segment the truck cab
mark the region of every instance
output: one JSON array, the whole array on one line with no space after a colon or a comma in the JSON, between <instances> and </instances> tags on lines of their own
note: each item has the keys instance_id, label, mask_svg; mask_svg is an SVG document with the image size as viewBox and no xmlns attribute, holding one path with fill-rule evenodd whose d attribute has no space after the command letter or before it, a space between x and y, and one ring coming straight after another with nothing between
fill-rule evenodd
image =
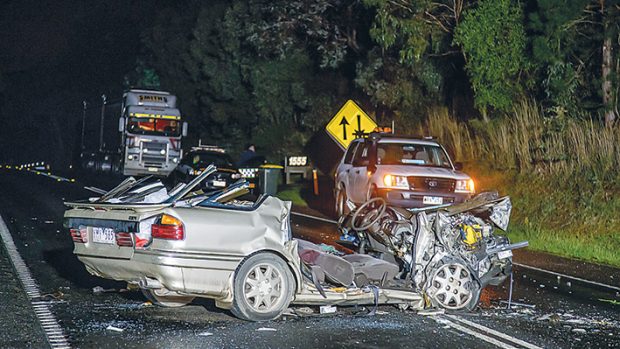
<instances>
[{"instance_id":1,"label":"truck cab","mask_svg":"<svg viewBox=\"0 0 620 349\"><path fill-rule=\"evenodd\" d=\"M122 135L122 162L123 174L127 176L153 175L161 177L165 177L173 171L182 157L181 140L187 133L187 123L182 122L181 114L176 105L176 97L168 92L151 90L131 89L123 94L122 116L119 121L119 130Z\"/></svg>"}]
</instances>

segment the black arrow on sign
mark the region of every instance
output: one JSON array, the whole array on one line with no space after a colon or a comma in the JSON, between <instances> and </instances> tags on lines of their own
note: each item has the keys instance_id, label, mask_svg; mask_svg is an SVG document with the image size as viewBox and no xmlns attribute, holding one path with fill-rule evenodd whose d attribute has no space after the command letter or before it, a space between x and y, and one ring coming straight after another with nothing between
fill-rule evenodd
<instances>
[{"instance_id":1,"label":"black arrow on sign","mask_svg":"<svg viewBox=\"0 0 620 349\"><path fill-rule=\"evenodd\" d=\"M366 131L361 128L361 115L358 114L357 117L357 121L358 127L356 131L355 129L355 134L356 138L360 138L364 136L364 131Z\"/></svg>"},{"instance_id":2,"label":"black arrow on sign","mask_svg":"<svg viewBox=\"0 0 620 349\"><path fill-rule=\"evenodd\" d=\"M340 124L341 125L343 126L343 140L347 140L347 138L346 125L350 125L349 124L345 117L343 116L341 121Z\"/></svg>"}]
</instances>

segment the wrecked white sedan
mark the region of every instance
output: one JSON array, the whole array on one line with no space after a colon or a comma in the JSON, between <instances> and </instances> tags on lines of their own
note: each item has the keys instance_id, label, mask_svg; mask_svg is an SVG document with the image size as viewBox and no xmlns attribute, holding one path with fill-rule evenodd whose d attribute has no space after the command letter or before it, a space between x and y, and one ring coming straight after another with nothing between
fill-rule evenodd
<instances>
[{"instance_id":1,"label":"wrecked white sedan","mask_svg":"<svg viewBox=\"0 0 620 349\"><path fill-rule=\"evenodd\" d=\"M292 239L290 220L291 203L264 195L252 202L238 199L248 191L248 184L242 180L223 190L207 193L193 190L216 169L212 165L190 183L181 185L169 191L158 181L128 179L115 188L99 197L82 202L65 202L71 208L65 212L65 225L69 230L75 245L74 252L90 273L100 277L128 282L141 288L146 297L158 305L172 307L187 305L196 297L214 298L218 307L229 309L239 318L256 321L278 318L291 304L322 305L393 304L419 309L429 306L420 288L412 287L414 273L402 273L403 266L369 254L352 254L338 257L337 252L303 241ZM376 219L362 218L365 224ZM434 306L447 307L440 302Z\"/></svg>"}]
</instances>

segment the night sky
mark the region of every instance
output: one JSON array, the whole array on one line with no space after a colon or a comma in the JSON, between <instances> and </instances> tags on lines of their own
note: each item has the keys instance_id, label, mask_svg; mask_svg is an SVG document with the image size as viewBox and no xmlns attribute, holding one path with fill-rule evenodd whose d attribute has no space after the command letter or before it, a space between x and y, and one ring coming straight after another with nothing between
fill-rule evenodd
<instances>
[{"instance_id":1,"label":"night sky","mask_svg":"<svg viewBox=\"0 0 620 349\"><path fill-rule=\"evenodd\" d=\"M134 68L137 54L141 51L140 32L149 24L149 19L159 2L147 1L47 1L19 0L4 2L0 7L0 116L4 122L0 132L0 162L12 162L45 160L54 162L71 156L74 144L77 122L80 118L82 100L98 102L102 93L120 98L123 90L123 77Z\"/></svg>"}]
</instances>

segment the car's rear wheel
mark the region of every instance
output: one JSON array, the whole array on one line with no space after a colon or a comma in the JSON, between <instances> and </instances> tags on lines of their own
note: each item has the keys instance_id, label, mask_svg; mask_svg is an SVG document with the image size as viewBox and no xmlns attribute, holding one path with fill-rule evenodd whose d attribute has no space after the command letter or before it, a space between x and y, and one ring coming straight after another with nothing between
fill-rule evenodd
<instances>
[{"instance_id":1,"label":"car's rear wheel","mask_svg":"<svg viewBox=\"0 0 620 349\"><path fill-rule=\"evenodd\" d=\"M172 296L168 290L162 289L142 289L142 292L145 297L154 304L159 306L166 307L181 307L186 305L190 303L195 299L191 296L180 296L176 295Z\"/></svg>"},{"instance_id":2,"label":"car's rear wheel","mask_svg":"<svg viewBox=\"0 0 620 349\"><path fill-rule=\"evenodd\" d=\"M295 281L287 265L283 259L271 253L258 253L245 260L235 271L233 305L231 310L234 315L242 319L252 321L264 321L276 319L287 309L294 294Z\"/></svg>"}]
</instances>

